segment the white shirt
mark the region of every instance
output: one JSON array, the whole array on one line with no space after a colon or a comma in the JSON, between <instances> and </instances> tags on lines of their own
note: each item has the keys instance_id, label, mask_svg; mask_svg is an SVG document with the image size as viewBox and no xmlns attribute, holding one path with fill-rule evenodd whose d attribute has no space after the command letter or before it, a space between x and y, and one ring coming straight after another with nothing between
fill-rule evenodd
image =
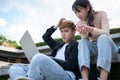
<instances>
[{"instance_id":1,"label":"white shirt","mask_svg":"<svg viewBox=\"0 0 120 80\"><path fill-rule=\"evenodd\" d=\"M65 53L64 55L67 44L64 44L57 52L56 56L54 57L65 61Z\"/></svg>"},{"instance_id":2,"label":"white shirt","mask_svg":"<svg viewBox=\"0 0 120 80\"><path fill-rule=\"evenodd\" d=\"M64 44L57 52L56 56L55 57L55 58L60 59L65 61L65 52L66 46L69 44ZM74 79L75 79L75 75L72 71L68 71L66 70L67 73Z\"/></svg>"}]
</instances>

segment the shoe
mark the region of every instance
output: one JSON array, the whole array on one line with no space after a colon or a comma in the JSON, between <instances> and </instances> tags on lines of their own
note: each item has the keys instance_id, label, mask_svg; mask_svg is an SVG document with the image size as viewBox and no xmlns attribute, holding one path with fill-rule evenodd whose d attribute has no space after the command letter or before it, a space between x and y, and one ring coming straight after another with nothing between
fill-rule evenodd
<instances>
[{"instance_id":1,"label":"shoe","mask_svg":"<svg viewBox=\"0 0 120 80\"><path fill-rule=\"evenodd\" d=\"M27 77L18 77L14 80L29 80L29 78Z\"/></svg>"},{"instance_id":2,"label":"shoe","mask_svg":"<svg viewBox=\"0 0 120 80\"><path fill-rule=\"evenodd\" d=\"M120 46L118 46L118 54L120 54Z\"/></svg>"},{"instance_id":3,"label":"shoe","mask_svg":"<svg viewBox=\"0 0 120 80\"><path fill-rule=\"evenodd\" d=\"M100 78L96 78L99 80L100 80Z\"/></svg>"}]
</instances>

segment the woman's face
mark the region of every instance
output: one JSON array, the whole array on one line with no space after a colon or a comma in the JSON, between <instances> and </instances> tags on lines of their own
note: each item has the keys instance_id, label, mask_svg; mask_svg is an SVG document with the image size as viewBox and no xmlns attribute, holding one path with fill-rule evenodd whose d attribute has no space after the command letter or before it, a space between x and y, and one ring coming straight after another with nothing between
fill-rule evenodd
<instances>
[{"instance_id":1,"label":"woman's face","mask_svg":"<svg viewBox=\"0 0 120 80\"><path fill-rule=\"evenodd\" d=\"M77 12L76 10L72 10L74 11L76 16L81 20L83 20L83 21L87 19L88 11L89 11L89 7L85 8L79 6Z\"/></svg>"}]
</instances>

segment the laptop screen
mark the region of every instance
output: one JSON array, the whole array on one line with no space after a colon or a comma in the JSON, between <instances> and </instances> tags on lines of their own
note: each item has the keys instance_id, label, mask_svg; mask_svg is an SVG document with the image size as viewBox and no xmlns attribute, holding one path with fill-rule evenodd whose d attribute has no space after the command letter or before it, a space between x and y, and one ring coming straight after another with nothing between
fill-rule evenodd
<instances>
[{"instance_id":1,"label":"laptop screen","mask_svg":"<svg viewBox=\"0 0 120 80\"><path fill-rule=\"evenodd\" d=\"M39 53L39 52L33 40L32 39L32 38L27 30L22 37L19 42L22 48L22 49L24 52L29 62L33 56L38 53Z\"/></svg>"}]
</instances>

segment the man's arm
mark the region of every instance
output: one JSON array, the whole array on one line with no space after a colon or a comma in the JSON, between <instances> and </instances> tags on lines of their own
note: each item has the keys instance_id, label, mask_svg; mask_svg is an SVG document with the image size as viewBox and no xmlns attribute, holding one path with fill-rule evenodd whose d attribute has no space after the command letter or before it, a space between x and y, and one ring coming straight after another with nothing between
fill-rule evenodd
<instances>
[{"instance_id":1,"label":"man's arm","mask_svg":"<svg viewBox=\"0 0 120 80\"><path fill-rule=\"evenodd\" d=\"M54 49L58 42L57 42L50 36L57 30L53 27L55 26L50 27L49 29L47 29L45 33L42 37L43 39L47 44L50 48Z\"/></svg>"},{"instance_id":2,"label":"man's arm","mask_svg":"<svg viewBox=\"0 0 120 80\"><path fill-rule=\"evenodd\" d=\"M66 18L61 18L57 24L56 26L52 26L52 27L46 30L46 32L42 37L45 42L49 45L49 47L53 49L57 46L58 42L55 41L51 36L59 27L61 24L65 19Z\"/></svg>"}]
</instances>

